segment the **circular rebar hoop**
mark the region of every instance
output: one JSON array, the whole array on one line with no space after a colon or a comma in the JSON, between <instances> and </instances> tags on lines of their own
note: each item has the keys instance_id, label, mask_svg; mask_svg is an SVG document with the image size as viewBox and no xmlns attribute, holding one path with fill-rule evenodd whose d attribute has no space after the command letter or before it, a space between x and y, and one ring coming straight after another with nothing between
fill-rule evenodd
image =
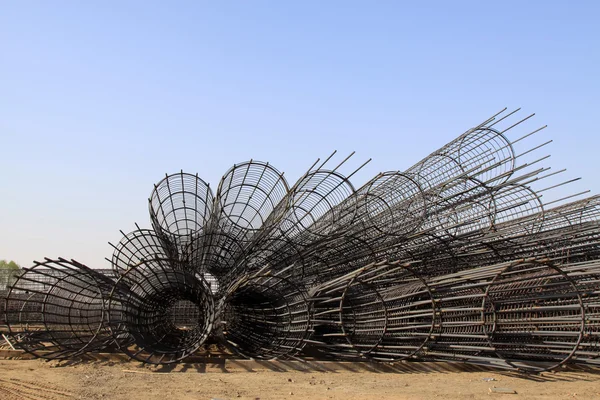
<instances>
[{"instance_id":1,"label":"circular rebar hoop","mask_svg":"<svg viewBox=\"0 0 600 400\"><path fill-rule=\"evenodd\" d=\"M347 178L338 172L322 169L308 171L289 191L287 195L270 215L260 233L256 235L243 259L238 258L238 263L242 268L242 272L256 271L267 264L271 271L282 271L291 265L295 265L295 271L301 275L305 258L310 258L310 253L321 243L329 241L340 236L355 218L355 207L343 205L350 195L354 193L354 188Z\"/></svg>"},{"instance_id":2,"label":"circular rebar hoop","mask_svg":"<svg viewBox=\"0 0 600 400\"><path fill-rule=\"evenodd\" d=\"M348 179L338 172L325 170L316 170L308 173L300 179L291 191L290 209L281 223L281 229L289 239L293 239L295 243L306 246L319 239L333 235L349 225L354 219L355 207L350 206L338 207L354 193L354 188Z\"/></svg>"},{"instance_id":3,"label":"circular rebar hoop","mask_svg":"<svg viewBox=\"0 0 600 400\"><path fill-rule=\"evenodd\" d=\"M279 220L288 206L279 204L288 200L288 185L282 174L269 164L256 161L251 161L235 165L222 178L216 194L215 205L203 239L201 247L197 247L196 254L191 258L202 268L219 279L237 272L232 269L243 261L246 255L246 249L258 233L265 229L266 220L272 223Z\"/></svg>"},{"instance_id":4,"label":"circular rebar hoop","mask_svg":"<svg viewBox=\"0 0 600 400\"><path fill-rule=\"evenodd\" d=\"M172 260L156 259L145 261L126 272L118 279L108 299L108 324L114 337L121 340L121 350L132 358L146 363L159 364L166 364L180 361L192 354L205 342L212 330L215 316L213 299L210 287L203 278L185 271L171 269Z\"/></svg>"},{"instance_id":5,"label":"circular rebar hoop","mask_svg":"<svg viewBox=\"0 0 600 400\"><path fill-rule=\"evenodd\" d=\"M512 144L504 135L494 128L488 127L481 127L469 131L454 142L458 145L453 146L456 150L458 160L467 170L472 168L476 163L477 167L476 172L470 175L477 175L478 179L486 183L487 186L494 186L499 185L507 181L513 173L515 165L515 153Z\"/></svg>"},{"instance_id":6,"label":"circular rebar hoop","mask_svg":"<svg viewBox=\"0 0 600 400\"><path fill-rule=\"evenodd\" d=\"M182 172L164 176L166 177L153 187L154 188L149 199L149 210L153 228L159 236L171 244L180 248L187 246L190 241L201 234L210 216L213 205L213 195L209 185L196 175Z\"/></svg>"},{"instance_id":7,"label":"circular rebar hoop","mask_svg":"<svg viewBox=\"0 0 600 400\"><path fill-rule=\"evenodd\" d=\"M429 282L436 304L436 309L438 317L434 337L423 351L418 355L421 359L446 360L459 360L473 363L479 357L486 358L489 363L492 357L487 353L491 350L489 344L489 321L494 319L494 310L485 306L485 290L489 277L484 275L479 282L475 272L472 282L470 277L461 278L458 272L457 277L452 274L439 277Z\"/></svg>"},{"instance_id":8,"label":"circular rebar hoop","mask_svg":"<svg viewBox=\"0 0 600 400\"><path fill-rule=\"evenodd\" d=\"M405 266L395 264L385 265L385 264L359 274L357 280L363 285L367 284L373 288L377 288L378 295L385 307L385 315L386 323L384 332L376 346L365 351L364 334L372 335L372 319L371 313L355 311L350 316L353 321L354 330L352 335L347 337L350 344L364 356L379 361L398 361L416 357L431 340L437 322L434 297L425 281L413 271ZM368 297L364 298L355 295L353 301L359 301L363 304L362 309L366 311L373 306L365 301ZM348 292L344 292L344 303L348 297ZM345 324L342 319L342 327L345 331Z\"/></svg>"},{"instance_id":9,"label":"circular rebar hoop","mask_svg":"<svg viewBox=\"0 0 600 400\"><path fill-rule=\"evenodd\" d=\"M529 263L517 263L509 266L497 275L489 285L487 292L487 299L494 308L496 317L493 331L490 336L490 342L498 356L512 366L521 370L537 372L555 369L564 364L577 352L585 331L585 309L581 294L575 282L558 267L547 262L531 262Z\"/></svg>"},{"instance_id":10,"label":"circular rebar hoop","mask_svg":"<svg viewBox=\"0 0 600 400\"><path fill-rule=\"evenodd\" d=\"M225 285L231 275L235 275L236 271L235 269L246 250L242 245L235 237L223 232L218 231L213 233L209 233L205 235L204 242L201 246L195 247L190 246L187 251L193 270L200 273L208 273L215 276L221 286Z\"/></svg>"},{"instance_id":11,"label":"circular rebar hoop","mask_svg":"<svg viewBox=\"0 0 600 400\"><path fill-rule=\"evenodd\" d=\"M464 174L465 170L454 157L443 154L433 154L411 168L407 172L414 174L415 179L420 186L426 190L433 190L440 185Z\"/></svg>"},{"instance_id":12,"label":"circular rebar hoop","mask_svg":"<svg viewBox=\"0 0 600 400\"><path fill-rule=\"evenodd\" d=\"M266 275L243 277L230 287L220 306L221 316L223 323L223 338L230 348L245 357L261 359L272 359L292 356L301 350L312 333L310 305L304 292L294 283L282 277Z\"/></svg>"},{"instance_id":13,"label":"circular rebar hoop","mask_svg":"<svg viewBox=\"0 0 600 400\"><path fill-rule=\"evenodd\" d=\"M262 227L264 223L276 207L285 197L288 193L289 187L282 174L269 164L257 161L250 161L233 166L223 177L220 182L215 201L215 211L213 216L221 229L227 232L227 230L238 233L238 239L243 240L246 234L257 230Z\"/></svg>"},{"instance_id":14,"label":"circular rebar hoop","mask_svg":"<svg viewBox=\"0 0 600 400\"><path fill-rule=\"evenodd\" d=\"M588 225L597 223L600 219L600 196L593 197L565 204L551 209L545 210L543 217L542 227L539 229L546 231L569 226L574 227L584 224Z\"/></svg>"},{"instance_id":15,"label":"circular rebar hoop","mask_svg":"<svg viewBox=\"0 0 600 400\"><path fill-rule=\"evenodd\" d=\"M376 361L392 362L416 357L431 339L436 325L439 324L433 296L426 282L410 269L398 263L379 263L370 265L318 287L313 297L315 316L321 326L317 330L321 333L314 337L339 356L349 358L356 356L364 357ZM332 316L338 315L337 319Z\"/></svg>"},{"instance_id":16,"label":"circular rebar hoop","mask_svg":"<svg viewBox=\"0 0 600 400\"><path fill-rule=\"evenodd\" d=\"M561 269L573 279L582 296L584 305L585 321L585 329L583 338L576 352L568 361L578 363L594 365L600 364L600 292L598 288L600 285L600 263L597 256L591 258L591 260L565 265L561 265Z\"/></svg>"},{"instance_id":17,"label":"circular rebar hoop","mask_svg":"<svg viewBox=\"0 0 600 400\"><path fill-rule=\"evenodd\" d=\"M127 234L123 234L123 238L120 241L114 248L113 256L111 262L114 271L117 277L127 271L133 266L137 265L144 260L158 258L175 260L179 261L181 258L185 259L185 255L181 254L173 245L154 231L146 229L138 229Z\"/></svg>"},{"instance_id":18,"label":"circular rebar hoop","mask_svg":"<svg viewBox=\"0 0 600 400\"><path fill-rule=\"evenodd\" d=\"M435 218L430 218L427 225L452 238L456 238L473 231L488 230L492 227L496 211L491 192L482 182L472 178L458 178L443 185L440 189L436 199L431 202L430 213Z\"/></svg>"},{"instance_id":19,"label":"circular rebar hoop","mask_svg":"<svg viewBox=\"0 0 600 400\"><path fill-rule=\"evenodd\" d=\"M341 296L340 307L338 314L339 322L341 330L341 334L345 340L360 357L369 357L381 343L386 333L388 326L388 316L386 304L376 287L359 281L355 281L350 283L344 290Z\"/></svg>"},{"instance_id":20,"label":"circular rebar hoop","mask_svg":"<svg viewBox=\"0 0 600 400\"><path fill-rule=\"evenodd\" d=\"M94 271L73 260L57 259L47 259L43 262L36 262L33 267L25 269L8 292L6 300L6 320L10 334L14 339L17 346L37 357L49 359L68 359L93 350L98 350L107 346L113 341L104 324L105 319L103 284Z\"/></svg>"},{"instance_id":21,"label":"circular rebar hoop","mask_svg":"<svg viewBox=\"0 0 600 400\"><path fill-rule=\"evenodd\" d=\"M396 172L387 172L377 176L356 192L358 207L357 215L361 217L361 221L368 230L373 230L375 235L382 234L396 236L405 236L417 230L423 223L427 210L424 195L420 185L408 175Z\"/></svg>"},{"instance_id":22,"label":"circular rebar hoop","mask_svg":"<svg viewBox=\"0 0 600 400\"><path fill-rule=\"evenodd\" d=\"M529 187L522 185L507 185L498 189L493 192L493 201L495 209L494 224L501 224L502 222L516 220L525 217L530 217L536 215L541 217L537 219L529 218L530 223L519 225L522 230L521 234L531 234L539 232L542 226L544 209L539 195Z\"/></svg>"}]
</instances>

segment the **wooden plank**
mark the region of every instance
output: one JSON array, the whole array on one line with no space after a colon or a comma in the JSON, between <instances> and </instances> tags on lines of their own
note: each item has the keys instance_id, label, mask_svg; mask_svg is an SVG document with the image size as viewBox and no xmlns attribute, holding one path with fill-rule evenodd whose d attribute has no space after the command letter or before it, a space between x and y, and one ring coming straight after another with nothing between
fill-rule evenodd
<instances>
[{"instance_id":1,"label":"wooden plank","mask_svg":"<svg viewBox=\"0 0 600 400\"><path fill-rule=\"evenodd\" d=\"M2 336L6 342L10 346L12 350L16 350L9 339L5 334L2 334Z\"/></svg>"},{"instance_id":2,"label":"wooden plank","mask_svg":"<svg viewBox=\"0 0 600 400\"><path fill-rule=\"evenodd\" d=\"M517 394L517 392L515 390L508 388L490 387L492 388L489 388L490 393L511 394Z\"/></svg>"}]
</instances>

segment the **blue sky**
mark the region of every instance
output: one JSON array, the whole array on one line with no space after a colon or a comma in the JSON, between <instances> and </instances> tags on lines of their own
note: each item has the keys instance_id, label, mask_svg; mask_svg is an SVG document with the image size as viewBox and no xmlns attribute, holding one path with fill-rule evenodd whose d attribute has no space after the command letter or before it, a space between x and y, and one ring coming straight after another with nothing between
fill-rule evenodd
<instances>
[{"instance_id":1,"label":"blue sky","mask_svg":"<svg viewBox=\"0 0 600 400\"><path fill-rule=\"evenodd\" d=\"M336 149L343 155L356 150L354 165L373 157L373 161L353 179L357 187L379 171L404 169L503 107L523 107L525 112L536 112L536 125L549 125L543 136L553 140L551 166L568 169L568 177L584 177L567 191L589 189L600 194L597 117L600 106L600 23L600 1L431 2L277 1L202 2L116 1L90 2L62 1L0 1L0 134L2 154L0 209L0 258L13 259L25 266L45 256L75 258L93 267L108 267L103 258L112 255L107 242L120 240L119 230L132 231L134 221L148 227L147 196L165 172L197 172L214 187L230 165L252 158L271 162L293 182L314 160Z\"/></svg>"}]
</instances>

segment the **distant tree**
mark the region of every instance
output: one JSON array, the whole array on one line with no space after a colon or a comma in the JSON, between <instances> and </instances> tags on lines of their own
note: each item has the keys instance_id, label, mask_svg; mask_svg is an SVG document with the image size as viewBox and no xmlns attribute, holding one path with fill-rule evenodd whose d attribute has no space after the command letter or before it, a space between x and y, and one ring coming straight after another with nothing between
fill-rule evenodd
<instances>
[{"instance_id":1,"label":"distant tree","mask_svg":"<svg viewBox=\"0 0 600 400\"><path fill-rule=\"evenodd\" d=\"M20 265L13 261L8 262L5 260L0 260L0 268L3 269L19 269L21 268Z\"/></svg>"},{"instance_id":2,"label":"distant tree","mask_svg":"<svg viewBox=\"0 0 600 400\"><path fill-rule=\"evenodd\" d=\"M8 262L5 260L0 260L0 290L4 290L15 281L15 279L19 276L21 268L16 262L12 261Z\"/></svg>"}]
</instances>

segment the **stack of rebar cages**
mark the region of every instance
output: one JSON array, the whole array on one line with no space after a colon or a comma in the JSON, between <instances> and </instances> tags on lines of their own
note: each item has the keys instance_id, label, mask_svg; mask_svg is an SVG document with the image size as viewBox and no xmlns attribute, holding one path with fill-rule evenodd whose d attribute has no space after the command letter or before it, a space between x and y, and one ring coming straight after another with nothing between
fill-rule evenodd
<instances>
[{"instance_id":1,"label":"stack of rebar cages","mask_svg":"<svg viewBox=\"0 0 600 400\"><path fill-rule=\"evenodd\" d=\"M543 195L577 179L563 181L544 164L549 156L538 154L550 141L535 141L543 128L526 130L531 117L516 119L517 111L502 111L456 138L406 170L380 173L356 189L349 179L371 160L354 169L348 168L350 156L335 164L335 154L314 163L298 181L290 186L282 174L270 164L253 160L234 165L222 178L215 192L197 175L181 172L165 176L153 189L149 202L151 230L138 227L114 245L111 273L90 268L73 260L48 259L24 270L7 291L4 310L10 344L42 358L71 358L92 351L119 349L138 361L159 364L180 362L214 339L242 356L259 359L302 358L309 353L332 359L395 362L405 360L454 361L536 372L572 363L593 365L599 363L600 289L600 197L576 193L545 203Z\"/></svg>"}]
</instances>

